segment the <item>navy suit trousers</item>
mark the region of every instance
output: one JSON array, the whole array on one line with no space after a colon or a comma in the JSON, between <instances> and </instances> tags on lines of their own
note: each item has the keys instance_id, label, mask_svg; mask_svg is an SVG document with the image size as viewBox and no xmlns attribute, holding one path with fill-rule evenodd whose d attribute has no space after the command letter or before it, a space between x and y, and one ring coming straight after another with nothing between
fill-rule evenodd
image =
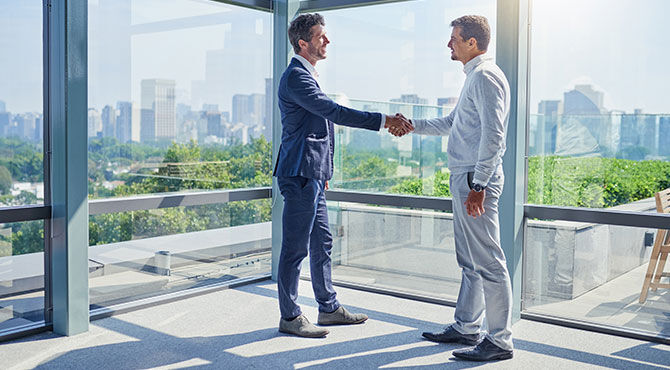
<instances>
[{"instance_id":1,"label":"navy suit trousers","mask_svg":"<svg viewBox=\"0 0 670 370\"><path fill-rule=\"evenodd\" d=\"M321 312L332 312L339 308L331 278L331 263L332 235L329 228L325 196L325 181L297 176L295 177L278 177L278 185L281 193L284 198L282 243L278 269L278 294L281 317L285 319L291 319L301 314L301 310L297 303L299 279L302 261L309 253L311 280L315 297Z\"/></svg>"}]
</instances>

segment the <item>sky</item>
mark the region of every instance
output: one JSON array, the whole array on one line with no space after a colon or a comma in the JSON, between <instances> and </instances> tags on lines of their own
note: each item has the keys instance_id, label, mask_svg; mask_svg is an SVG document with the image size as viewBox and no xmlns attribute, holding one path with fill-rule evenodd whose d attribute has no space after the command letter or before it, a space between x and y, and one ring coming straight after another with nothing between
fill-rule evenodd
<instances>
[{"instance_id":1,"label":"sky","mask_svg":"<svg viewBox=\"0 0 670 370\"><path fill-rule=\"evenodd\" d=\"M264 93L265 78L271 77L272 45L272 14L203 0L89 0L89 105L98 109L121 100L140 101L140 80L152 78L174 79L177 84L177 100L198 109L203 102L219 104L222 111L230 110L232 94ZM670 24L663 19L670 11L670 0L617 0L533 0L531 55L531 112L535 112L539 100L558 100L576 84L588 83L605 92L605 109L631 112L637 107L648 113L670 113L670 102L667 91L670 81L668 70ZM417 94L435 105L437 98L457 96L465 77L460 63L450 60L446 45L451 31L449 22L462 14L481 14L489 17L495 37L495 0L418 0L324 12L329 39L328 58L317 64L322 88L328 93L343 93L353 99L386 101L404 94ZM42 111L42 0L0 0L0 98L13 113ZM495 56L495 41L488 53Z\"/></svg>"}]
</instances>

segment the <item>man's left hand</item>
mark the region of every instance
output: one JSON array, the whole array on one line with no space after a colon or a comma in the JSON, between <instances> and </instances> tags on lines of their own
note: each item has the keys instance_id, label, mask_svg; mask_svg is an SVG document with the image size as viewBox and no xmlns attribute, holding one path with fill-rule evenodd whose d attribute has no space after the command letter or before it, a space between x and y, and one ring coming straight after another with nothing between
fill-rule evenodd
<instances>
[{"instance_id":1,"label":"man's left hand","mask_svg":"<svg viewBox=\"0 0 670 370\"><path fill-rule=\"evenodd\" d=\"M329 181L326 181L325 184L325 190L329 190Z\"/></svg>"},{"instance_id":2,"label":"man's left hand","mask_svg":"<svg viewBox=\"0 0 670 370\"><path fill-rule=\"evenodd\" d=\"M470 191L466 200L465 204L468 215L469 215L475 218L484 214L485 210L484 209L484 204L485 194L486 190L485 189L480 192L477 192L473 190Z\"/></svg>"}]
</instances>

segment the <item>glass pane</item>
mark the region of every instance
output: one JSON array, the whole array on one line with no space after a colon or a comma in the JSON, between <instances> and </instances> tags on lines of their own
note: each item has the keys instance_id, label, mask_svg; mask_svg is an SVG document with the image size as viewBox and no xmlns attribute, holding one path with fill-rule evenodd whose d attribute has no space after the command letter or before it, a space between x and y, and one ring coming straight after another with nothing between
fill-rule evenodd
<instances>
[{"instance_id":1,"label":"glass pane","mask_svg":"<svg viewBox=\"0 0 670 370\"><path fill-rule=\"evenodd\" d=\"M89 143L89 193L91 198L99 198L195 189L222 189L270 185L271 138L271 99L265 99L271 89L272 45L272 13L261 12L212 1L190 0L163 1L89 0L89 102L88 121Z\"/></svg>"},{"instance_id":2,"label":"glass pane","mask_svg":"<svg viewBox=\"0 0 670 370\"><path fill-rule=\"evenodd\" d=\"M28 0L24 1L0 1L0 50L2 50L0 60L0 207L44 203L43 162L43 113L42 6L42 0Z\"/></svg>"},{"instance_id":3,"label":"glass pane","mask_svg":"<svg viewBox=\"0 0 670 370\"><path fill-rule=\"evenodd\" d=\"M662 0L635 1L625 0L612 7L607 0L584 1L572 0L559 2L544 0L533 1L531 88L530 94L528 203L597 208L615 207L622 210L645 211L645 206L639 206L638 201L647 202L657 191L670 187L670 105L665 97L670 79L664 57L667 49L655 47L664 43L670 27L663 17L670 9L670 3ZM622 58L622 44L625 50Z\"/></svg>"},{"instance_id":4,"label":"glass pane","mask_svg":"<svg viewBox=\"0 0 670 370\"><path fill-rule=\"evenodd\" d=\"M629 227L601 224L546 220L528 220L526 235L527 240L524 255L523 305L526 312L555 316L634 330L670 338L670 329L667 324L670 310L668 289L649 290L644 303L639 302L653 247L658 238L658 231L653 229ZM668 283L668 278L661 278L661 283Z\"/></svg>"},{"instance_id":5,"label":"glass pane","mask_svg":"<svg viewBox=\"0 0 670 370\"><path fill-rule=\"evenodd\" d=\"M488 17L493 34L487 54L495 58L496 0L463 1L419 0L323 12L330 41L327 59L318 62L319 83L323 90L340 104L358 109L393 114L399 112L410 118L433 118L447 115L455 106L465 78L462 63L451 60L447 46L451 33L450 21L467 14L476 14ZM335 171L331 187L336 188L436 196L449 196L446 150L447 137L411 136L396 138L387 133L338 127L336 139ZM360 47L365 44L375 47Z\"/></svg>"},{"instance_id":6,"label":"glass pane","mask_svg":"<svg viewBox=\"0 0 670 370\"><path fill-rule=\"evenodd\" d=\"M209 205L167 208L163 209L97 215L90 218L89 244L89 267L91 308L115 304L238 278L268 274L271 270L271 234L270 199Z\"/></svg>"},{"instance_id":7,"label":"glass pane","mask_svg":"<svg viewBox=\"0 0 670 370\"><path fill-rule=\"evenodd\" d=\"M153 193L257 187L271 185L271 99L266 99L272 88L272 13L252 10L214 1L188 0L171 1L89 0L89 198L101 198ZM270 271L270 200L260 200L216 205L172 208L91 216L89 222L91 307L104 306L241 277L265 274Z\"/></svg>"},{"instance_id":8,"label":"glass pane","mask_svg":"<svg viewBox=\"0 0 670 370\"><path fill-rule=\"evenodd\" d=\"M333 240L332 260L333 264L332 275L334 281L397 291L423 296L456 301L461 279L461 272L455 257L452 214L448 213L417 209L407 209L341 202L329 202L328 214ZM306 259L303 263L302 271L303 276L309 276L309 263Z\"/></svg>"},{"instance_id":9,"label":"glass pane","mask_svg":"<svg viewBox=\"0 0 670 370\"><path fill-rule=\"evenodd\" d=\"M44 320L44 220L35 221L0 224L0 334L7 329L14 329L21 326Z\"/></svg>"}]
</instances>

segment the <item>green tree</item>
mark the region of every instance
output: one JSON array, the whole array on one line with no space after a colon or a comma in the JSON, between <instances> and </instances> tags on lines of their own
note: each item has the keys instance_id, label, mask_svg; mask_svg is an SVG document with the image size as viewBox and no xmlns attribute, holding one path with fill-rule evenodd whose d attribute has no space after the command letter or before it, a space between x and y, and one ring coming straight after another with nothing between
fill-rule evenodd
<instances>
[{"instance_id":1,"label":"green tree","mask_svg":"<svg viewBox=\"0 0 670 370\"><path fill-rule=\"evenodd\" d=\"M21 222L12 224L12 233L11 238L13 255L18 255L23 254L40 252L44 250L44 232L43 221L39 220L40 221Z\"/></svg>"},{"instance_id":2,"label":"green tree","mask_svg":"<svg viewBox=\"0 0 670 370\"><path fill-rule=\"evenodd\" d=\"M12 177L10 171L5 167L4 166L0 166L0 194L7 194L11 190L12 184Z\"/></svg>"}]
</instances>

